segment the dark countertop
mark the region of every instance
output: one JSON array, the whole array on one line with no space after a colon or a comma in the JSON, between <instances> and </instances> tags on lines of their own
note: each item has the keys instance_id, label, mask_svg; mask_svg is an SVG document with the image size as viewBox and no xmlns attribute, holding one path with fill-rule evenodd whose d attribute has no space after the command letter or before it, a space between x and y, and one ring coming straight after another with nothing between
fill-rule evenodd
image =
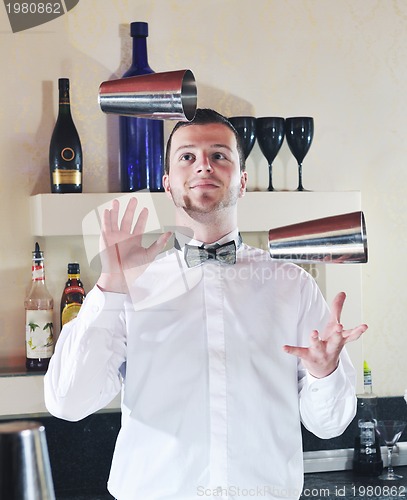
<instances>
[{"instance_id":1,"label":"dark countertop","mask_svg":"<svg viewBox=\"0 0 407 500\"><path fill-rule=\"evenodd\" d=\"M301 500L311 499L316 500L398 500L407 499L407 466L395 467L396 473L403 475L403 479L396 481L383 481L376 478L355 477L352 471L342 471L311 473L305 474L303 492L301 496ZM73 493L56 494L56 500L111 500L114 498L107 493Z\"/></svg>"},{"instance_id":2,"label":"dark countertop","mask_svg":"<svg viewBox=\"0 0 407 500\"><path fill-rule=\"evenodd\" d=\"M71 493L56 494L56 500L114 500L112 496L108 493L75 493L71 492Z\"/></svg>"},{"instance_id":3,"label":"dark countertop","mask_svg":"<svg viewBox=\"0 0 407 500\"><path fill-rule=\"evenodd\" d=\"M395 472L403 476L403 478L397 481L384 481L377 478L372 478L355 476L352 471L342 471L311 473L305 474L303 493L301 497L302 500L311 499L317 500L326 499L336 499L341 498L345 500L374 500L407 499L407 466L394 467Z\"/></svg>"}]
</instances>

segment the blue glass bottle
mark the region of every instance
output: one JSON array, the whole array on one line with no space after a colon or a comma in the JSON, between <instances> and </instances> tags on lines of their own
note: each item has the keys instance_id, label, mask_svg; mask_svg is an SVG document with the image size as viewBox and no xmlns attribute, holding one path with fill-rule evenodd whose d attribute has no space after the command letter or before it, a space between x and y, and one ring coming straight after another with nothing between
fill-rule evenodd
<instances>
[{"instance_id":1,"label":"blue glass bottle","mask_svg":"<svg viewBox=\"0 0 407 500\"><path fill-rule=\"evenodd\" d=\"M163 120L119 116L120 150L120 179L122 192L131 192L146 189L155 192L164 191L162 183L164 154L163 133ZM133 47L132 64L128 70L124 73L123 77L136 76L155 72L148 66L147 47L148 24L144 22L133 22L130 26L130 33L133 39Z\"/></svg>"}]
</instances>

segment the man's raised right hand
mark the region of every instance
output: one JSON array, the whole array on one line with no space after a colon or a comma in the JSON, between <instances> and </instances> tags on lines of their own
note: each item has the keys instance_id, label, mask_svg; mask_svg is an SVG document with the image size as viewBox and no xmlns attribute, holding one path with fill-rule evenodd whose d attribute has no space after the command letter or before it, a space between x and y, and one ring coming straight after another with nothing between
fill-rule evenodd
<instances>
[{"instance_id":1,"label":"man's raised right hand","mask_svg":"<svg viewBox=\"0 0 407 500\"><path fill-rule=\"evenodd\" d=\"M113 200L111 209L106 209L103 215L100 242L100 251L102 271L96 285L104 291L122 293L127 293L128 289L127 283L132 282L140 276L148 266L164 248L172 233L168 232L164 233L152 244L146 248L142 246L142 240L148 217L148 209L144 207L141 211L133 228L133 221L138 202L133 196L128 203L122 219L119 224L119 211L120 205L118 200Z\"/></svg>"}]
</instances>

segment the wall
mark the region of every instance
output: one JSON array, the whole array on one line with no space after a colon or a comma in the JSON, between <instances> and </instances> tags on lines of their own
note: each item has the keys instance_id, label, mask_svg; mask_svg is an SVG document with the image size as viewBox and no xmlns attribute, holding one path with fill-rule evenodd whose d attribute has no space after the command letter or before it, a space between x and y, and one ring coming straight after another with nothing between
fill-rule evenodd
<instances>
[{"instance_id":1,"label":"wall","mask_svg":"<svg viewBox=\"0 0 407 500\"><path fill-rule=\"evenodd\" d=\"M28 196L50 191L47 159L49 142L57 110L57 77L70 77L73 115L83 143L85 163L84 192L117 192L117 118L104 115L98 108L97 91L101 81L120 76L130 63L129 22L139 20L149 22L150 34L148 45L150 64L157 71L191 68L197 78L200 107L210 106L227 115L284 116L309 115L315 118L315 139L304 164L304 184L309 189L321 191L361 190L363 208L367 221L371 260L363 268L363 315L370 328L363 341L364 354L372 366L376 392L382 396L401 395L407 383L404 357L407 341L404 331L406 298L404 260L406 211L404 190L406 175L405 107L406 100L407 3L403 0L344 0L333 2L325 0L173 0L82 0L66 15L36 28L12 34L4 8L0 8L0 52L3 63L0 114L0 213L2 278L0 287L0 357L2 365L19 363L24 355L24 296L30 281L30 258L35 240L30 233ZM96 277L83 260L82 240L78 238L55 238L40 241L46 253L49 288L58 304L66 273L66 263L71 260L81 260L85 285L89 289ZM275 162L275 186L279 189L295 189L297 180L295 162L285 143ZM265 189L267 185L267 168L257 144L248 161L249 189Z\"/></svg>"}]
</instances>

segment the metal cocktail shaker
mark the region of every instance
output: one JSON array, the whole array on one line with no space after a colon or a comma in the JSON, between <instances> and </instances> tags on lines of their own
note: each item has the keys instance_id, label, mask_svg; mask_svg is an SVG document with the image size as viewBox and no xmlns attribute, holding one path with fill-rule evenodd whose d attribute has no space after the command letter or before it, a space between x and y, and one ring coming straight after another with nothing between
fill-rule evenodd
<instances>
[{"instance_id":1,"label":"metal cocktail shaker","mask_svg":"<svg viewBox=\"0 0 407 500\"><path fill-rule=\"evenodd\" d=\"M197 90L194 76L192 72L186 69L175 71L135 76L102 82L99 88L98 101L103 112L127 116L135 116L145 118L189 121L194 118L197 104Z\"/></svg>"},{"instance_id":2,"label":"metal cocktail shaker","mask_svg":"<svg viewBox=\"0 0 407 500\"><path fill-rule=\"evenodd\" d=\"M44 426L39 423L30 421L13 421L0 424L0 498L6 500L55 500L55 496Z\"/></svg>"},{"instance_id":3,"label":"metal cocktail shaker","mask_svg":"<svg viewBox=\"0 0 407 500\"><path fill-rule=\"evenodd\" d=\"M274 259L286 260L299 263L311 263L315 262L330 263L366 263L368 259L368 254L366 226L363 212L358 211L299 223L269 230L269 248L270 256Z\"/></svg>"}]
</instances>

